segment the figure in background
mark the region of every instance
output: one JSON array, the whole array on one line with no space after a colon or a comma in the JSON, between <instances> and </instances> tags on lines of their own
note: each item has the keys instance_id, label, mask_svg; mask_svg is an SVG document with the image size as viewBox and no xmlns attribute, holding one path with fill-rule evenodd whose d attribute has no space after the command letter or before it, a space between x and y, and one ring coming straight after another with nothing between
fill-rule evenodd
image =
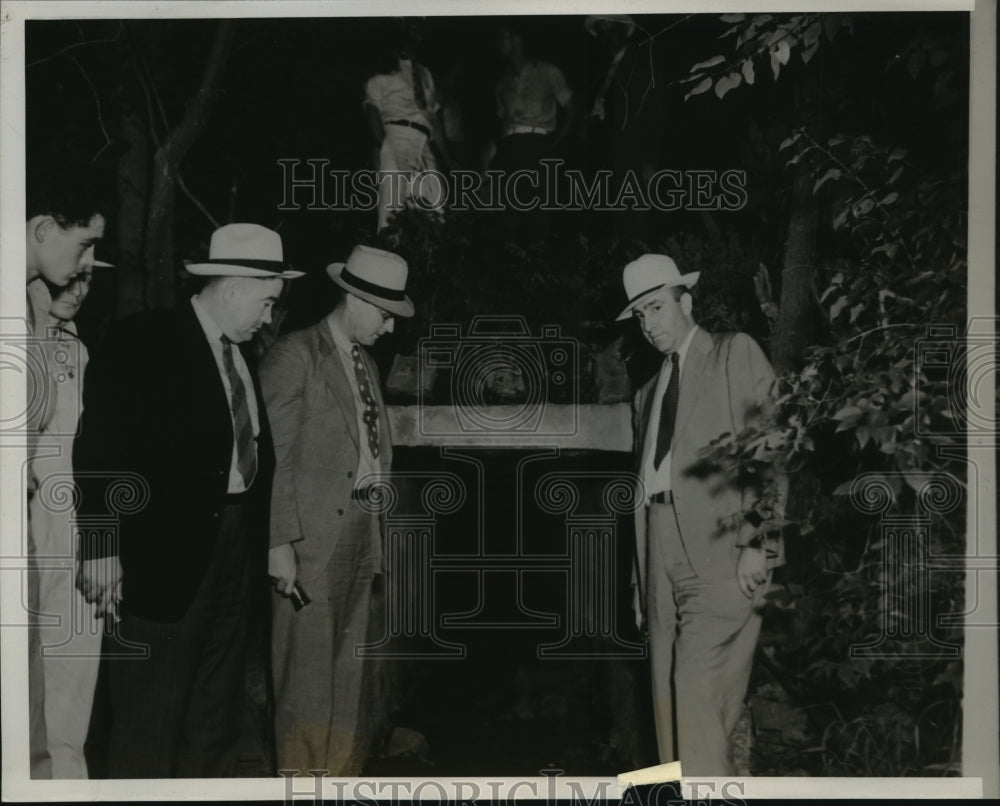
<instances>
[{"instance_id":1,"label":"figure in background","mask_svg":"<svg viewBox=\"0 0 1000 806\"><path fill-rule=\"evenodd\" d=\"M64 289L53 289L46 338L47 369L56 376L54 414L41 431L31 471L40 488L29 504L36 556L43 560L39 571L39 607L46 624L40 631L44 680L47 745L54 779L76 779L89 777L84 752L99 666L104 612L96 603L88 603L75 586L78 550L75 537L72 501L67 505L64 494L73 474L72 449L82 402L82 385L89 351L79 338L73 320L88 295L95 265L107 267L107 263L90 259Z\"/></svg>"},{"instance_id":2,"label":"figure in background","mask_svg":"<svg viewBox=\"0 0 1000 806\"><path fill-rule=\"evenodd\" d=\"M116 532L88 529L82 543L81 589L89 601L98 597L93 565L120 561L121 591L116 634L105 637L103 659L110 697L107 771L110 778L220 777L236 774L235 750L242 729L246 670L246 639L254 586L266 590L266 536L274 451L251 355L240 350L270 318L286 279L301 276L284 261L279 234L256 224L229 224L213 232L208 260L186 267L191 274L206 279L200 291L174 308L144 312L116 322L88 366L80 431L74 446L74 465L81 494L78 517L92 522L117 514ZM145 647L146 657L135 658L135 647ZM114 501L121 504L116 514L107 511Z\"/></svg>"},{"instance_id":3,"label":"figure in background","mask_svg":"<svg viewBox=\"0 0 1000 806\"><path fill-rule=\"evenodd\" d=\"M28 509L26 554L27 560L30 773L32 778L51 778L52 762L49 756L45 720L44 686L39 617L39 582L34 531L31 515L39 481L32 468L32 461L38 452L38 438L54 416L57 397L58 375L48 367L51 351L46 349L51 295L49 287L64 288L85 267L93 263L93 244L104 236L105 221L91 182L68 166L45 163L40 171L29 161L27 180L26 223L27 342L26 347L30 368L26 375L27 418L25 424L28 449L26 488Z\"/></svg>"},{"instance_id":4,"label":"figure in background","mask_svg":"<svg viewBox=\"0 0 1000 806\"><path fill-rule=\"evenodd\" d=\"M436 173L446 162L442 151L444 138L439 117L440 109L432 75L426 67L413 60L422 37L421 24L416 20L400 20L395 22L397 43L388 49L380 69L366 81L364 106L373 144L373 162L379 173L378 196L378 231L386 227L392 215L416 198L421 209L442 212L447 190Z\"/></svg>"},{"instance_id":5,"label":"figure in background","mask_svg":"<svg viewBox=\"0 0 1000 806\"><path fill-rule=\"evenodd\" d=\"M317 324L281 338L265 357L261 367L262 388L274 434L276 466L271 508L269 572L278 591L273 606L272 656L275 698L276 753L279 769L322 770L335 777L358 776L380 733L388 729L388 708L378 661L355 657L355 647L381 639L385 621L383 535L381 516L365 506L373 485L392 468L392 441L376 365L365 349L394 328L395 317L411 317L415 309L405 293L408 265L398 254L358 245L345 263L330 264L327 274L345 294L330 314ZM312 601L302 608L302 589Z\"/></svg>"},{"instance_id":6,"label":"figure in background","mask_svg":"<svg viewBox=\"0 0 1000 806\"><path fill-rule=\"evenodd\" d=\"M496 46L504 67L496 88L496 110L499 121L499 139L489 167L501 170L538 169L541 158L556 155L576 123L578 105L560 67L534 58L527 45L525 31L511 20L502 24L497 35Z\"/></svg>"},{"instance_id":7,"label":"figure in background","mask_svg":"<svg viewBox=\"0 0 1000 806\"><path fill-rule=\"evenodd\" d=\"M674 261L665 255L647 254L625 266L623 277L628 304L617 320L635 317L649 343L665 356L660 371L635 394L633 413L634 451L646 503L636 512L636 560L633 576L637 622L648 621L654 713L660 763L680 760L686 776L734 776L729 740L742 712L761 623L761 612L773 567L784 562L780 537L757 541L751 538L754 529L743 517L760 493L746 479L729 479L716 468L704 466L700 451L725 433L737 433L768 407L774 372L760 348L747 334L711 334L696 326L691 290L700 273L681 275Z\"/></svg>"}]
</instances>

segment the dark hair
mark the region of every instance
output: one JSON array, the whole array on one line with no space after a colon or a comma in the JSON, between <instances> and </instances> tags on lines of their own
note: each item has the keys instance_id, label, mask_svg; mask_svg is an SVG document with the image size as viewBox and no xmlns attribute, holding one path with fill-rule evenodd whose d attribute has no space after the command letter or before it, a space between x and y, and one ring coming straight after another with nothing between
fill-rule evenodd
<instances>
[{"instance_id":1,"label":"dark hair","mask_svg":"<svg viewBox=\"0 0 1000 806\"><path fill-rule=\"evenodd\" d=\"M67 229L77 226L86 227L96 214L104 212L105 205L97 189L96 178L86 171L56 164L47 163L44 170L38 170L29 162L27 173L26 192L26 217L28 221L39 215L50 215L62 228Z\"/></svg>"}]
</instances>

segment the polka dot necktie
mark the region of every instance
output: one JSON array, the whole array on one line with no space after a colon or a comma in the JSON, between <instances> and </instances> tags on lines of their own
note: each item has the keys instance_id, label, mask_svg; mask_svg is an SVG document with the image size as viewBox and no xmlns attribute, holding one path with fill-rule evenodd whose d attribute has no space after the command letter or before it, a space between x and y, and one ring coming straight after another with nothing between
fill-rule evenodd
<instances>
[{"instance_id":1,"label":"polka dot necktie","mask_svg":"<svg viewBox=\"0 0 1000 806\"><path fill-rule=\"evenodd\" d=\"M362 360L359 345L353 344L351 350L351 354L361 400L364 407L362 414L362 419L366 427L368 444L371 454L376 459L379 455L378 407L367 371Z\"/></svg>"},{"instance_id":2,"label":"polka dot necktie","mask_svg":"<svg viewBox=\"0 0 1000 806\"><path fill-rule=\"evenodd\" d=\"M237 467L248 490L254 478L257 467L257 462L253 430L246 389L242 379L235 366L232 351L232 343L226 336L222 336L223 352L223 361L230 387L231 397L231 406L234 423L234 431L237 453Z\"/></svg>"}]
</instances>

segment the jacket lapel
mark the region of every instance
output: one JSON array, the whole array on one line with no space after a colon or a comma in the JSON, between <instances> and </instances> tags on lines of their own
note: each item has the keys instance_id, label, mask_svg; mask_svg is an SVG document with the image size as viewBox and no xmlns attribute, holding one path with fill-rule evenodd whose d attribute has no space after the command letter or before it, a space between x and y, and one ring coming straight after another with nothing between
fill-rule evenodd
<instances>
[{"instance_id":1,"label":"jacket lapel","mask_svg":"<svg viewBox=\"0 0 1000 806\"><path fill-rule=\"evenodd\" d=\"M692 338L685 360L680 382L678 412L674 430L672 444L676 444L678 437L683 431L696 403L702 384L711 374L711 366L708 358L713 345L711 336L699 328Z\"/></svg>"},{"instance_id":2,"label":"jacket lapel","mask_svg":"<svg viewBox=\"0 0 1000 806\"><path fill-rule=\"evenodd\" d=\"M349 380L339 353L333 340L328 319L323 319L316 325L319 336L320 369L327 385L337 400L342 410L348 433L357 448L359 444L356 407Z\"/></svg>"},{"instance_id":3,"label":"jacket lapel","mask_svg":"<svg viewBox=\"0 0 1000 806\"><path fill-rule=\"evenodd\" d=\"M651 426L652 404L655 397L655 390L662 368L662 364L660 369L647 381L641 389L639 399L640 412L638 441L635 452L638 460L638 466L641 470L644 465L646 458L646 446L649 430Z\"/></svg>"}]
</instances>

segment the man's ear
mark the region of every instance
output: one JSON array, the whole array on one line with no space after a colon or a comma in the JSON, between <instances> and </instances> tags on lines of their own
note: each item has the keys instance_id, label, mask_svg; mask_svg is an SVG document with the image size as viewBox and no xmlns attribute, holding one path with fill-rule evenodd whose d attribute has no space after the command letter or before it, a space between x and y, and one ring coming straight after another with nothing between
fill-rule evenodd
<instances>
[{"instance_id":1,"label":"man's ear","mask_svg":"<svg viewBox=\"0 0 1000 806\"><path fill-rule=\"evenodd\" d=\"M29 230L30 236L37 243L42 243L50 236L58 224L52 216L46 215L37 215L29 223Z\"/></svg>"},{"instance_id":2,"label":"man's ear","mask_svg":"<svg viewBox=\"0 0 1000 806\"><path fill-rule=\"evenodd\" d=\"M684 292L681 297L680 302L681 307L685 315L690 317L692 312L693 303L693 299L690 293Z\"/></svg>"}]
</instances>

